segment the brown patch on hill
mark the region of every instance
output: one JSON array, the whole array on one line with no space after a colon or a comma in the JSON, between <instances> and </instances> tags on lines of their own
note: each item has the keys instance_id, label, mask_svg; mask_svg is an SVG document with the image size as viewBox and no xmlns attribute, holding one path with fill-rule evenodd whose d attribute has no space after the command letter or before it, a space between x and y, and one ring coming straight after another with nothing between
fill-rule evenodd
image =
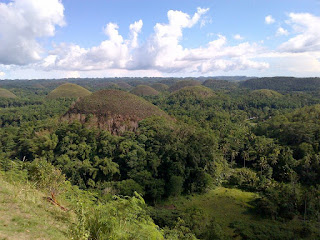
<instances>
[{"instance_id":1,"label":"brown patch on hill","mask_svg":"<svg viewBox=\"0 0 320 240\"><path fill-rule=\"evenodd\" d=\"M162 116L166 118L170 118L167 114L151 103L141 98L130 93L119 90L102 90L82 98L73 104L67 113L61 119L70 122L77 120L90 127L97 127L97 128L109 131L116 136L126 131L135 131L138 127L139 121L152 116Z\"/></svg>"},{"instance_id":2,"label":"brown patch on hill","mask_svg":"<svg viewBox=\"0 0 320 240\"><path fill-rule=\"evenodd\" d=\"M139 96L154 96L159 95L159 92L151 87L146 85L139 85L136 87L132 90L131 89L131 93L136 95Z\"/></svg>"},{"instance_id":3,"label":"brown patch on hill","mask_svg":"<svg viewBox=\"0 0 320 240\"><path fill-rule=\"evenodd\" d=\"M17 98L17 96L8 90L6 89L0 88L0 98Z\"/></svg>"},{"instance_id":4,"label":"brown patch on hill","mask_svg":"<svg viewBox=\"0 0 320 240\"><path fill-rule=\"evenodd\" d=\"M92 93L88 90L76 84L68 83L66 83L59 86L55 89L49 93L47 97L50 99L67 98L77 98L86 96L91 94Z\"/></svg>"}]
</instances>

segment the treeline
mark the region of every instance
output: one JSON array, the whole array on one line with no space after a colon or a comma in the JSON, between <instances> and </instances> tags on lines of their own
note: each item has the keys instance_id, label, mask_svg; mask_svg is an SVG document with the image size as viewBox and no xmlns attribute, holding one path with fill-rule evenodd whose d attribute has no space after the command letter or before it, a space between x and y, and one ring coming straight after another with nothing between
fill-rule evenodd
<instances>
[{"instance_id":1,"label":"treeline","mask_svg":"<svg viewBox=\"0 0 320 240\"><path fill-rule=\"evenodd\" d=\"M271 77L267 78L259 78L251 79L244 81L240 83L240 86L243 87L251 89L270 89L282 92L299 91L319 91L320 89L320 78L303 78L283 77Z\"/></svg>"}]
</instances>

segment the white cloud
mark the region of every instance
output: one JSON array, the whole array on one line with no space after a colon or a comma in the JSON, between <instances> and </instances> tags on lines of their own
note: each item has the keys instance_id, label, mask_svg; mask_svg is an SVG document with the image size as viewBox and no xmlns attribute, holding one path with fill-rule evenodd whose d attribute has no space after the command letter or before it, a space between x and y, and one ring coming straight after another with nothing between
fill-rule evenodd
<instances>
[{"instance_id":1,"label":"white cloud","mask_svg":"<svg viewBox=\"0 0 320 240\"><path fill-rule=\"evenodd\" d=\"M271 24L275 23L275 19L270 15L269 15L265 17L265 23L267 24Z\"/></svg>"},{"instance_id":2,"label":"white cloud","mask_svg":"<svg viewBox=\"0 0 320 240\"><path fill-rule=\"evenodd\" d=\"M66 72L65 77L66 78L80 78L81 76L79 72L77 71L68 71L70 72Z\"/></svg>"},{"instance_id":3,"label":"white cloud","mask_svg":"<svg viewBox=\"0 0 320 240\"><path fill-rule=\"evenodd\" d=\"M137 21L129 26L130 35L130 39L125 39L118 33L118 25L114 23L107 24L103 31L109 39L102 42L100 45L86 49L77 45L64 43L57 45L43 61L40 68L49 70L56 69L70 71L94 71L110 69L122 71L126 70L143 71L153 71L165 73L186 72L197 72L206 73L218 70L226 71L246 69L250 68L257 69L261 69L268 68L268 64L263 62L256 62L252 60L257 52L261 50L257 44L242 43L235 46L228 46L226 37L219 35L217 39L208 43L206 47L192 48L184 48L180 43L183 37L183 29L190 28L201 22L201 18L210 10L198 8L196 13L192 16L180 11L167 11L168 23L157 23L154 27L154 33L149 37L147 41L140 45L138 43L138 36L142 29L143 24L142 20Z\"/></svg>"},{"instance_id":4,"label":"white cloud","mask_svg":"<svg viewBox=\"0 0 320 240\"><path fill-rule=\"evenodd\" d=\"M237 34L232 37L236 40L243 40L244 38L239 34Z\"/></svg>"},{"instance_id":5,"label":"white cloud","mask_svg":"<svg viewBox=\"0 0 320 240\"><path fill-rule=\"evenodd\" d=\"M293 37L286 42L285 42L278 48L282 51L289 52L305 52L320 51L320 17L307 13L290 13L289 16L290 19L286 22L292 27L294 33L297 35Z\"/></svg>"},{"instance_id":6,"label":"white cloud","mask_svg":"<svg viewBox=\"0 0 320 240\"><path fill-rule=\"evenodd\" d=\"M280 27L277 29L276 36L285 36L289 35L289 32L285 29L281 27Z\"/></svg>"},{"instance_id":7,"label":"white cloud","mask_svg":"<svg viewBox=\"0 0 320 240\"><path fill-rule=\"evenodd\" d=\"M6 76L5 75L5 73L1 71L0 72L0 77Z\"/></svg>"},{"instance_id":8,"label":"white cloud","mask_svg":"<svg viewBox=\"0 0 320 240\"><path fill-rule=\"evenodd\" d=\"M0 3L0 36L2 36L0 39L0 64L9 64L24 65L41 59L41 56L44 51L37 40L38 38L54 36L56 26L62 26L65 24L64 19L64 7L60 0L13 0L8 3Z\"/></svg>"}]
</instances>

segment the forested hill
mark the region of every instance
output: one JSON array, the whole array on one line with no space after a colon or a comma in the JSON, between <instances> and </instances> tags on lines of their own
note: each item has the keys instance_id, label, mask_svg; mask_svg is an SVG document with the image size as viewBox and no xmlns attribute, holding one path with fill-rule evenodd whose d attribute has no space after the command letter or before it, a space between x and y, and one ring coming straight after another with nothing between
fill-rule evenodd
<instances>
[{"instance_id":1,"label":"forested hill","mask_svg":"<svg viewBox=\"0 0 320 240\"><path fill-rule=\"evenodd\" d=\"M251 89L270 89L283 92L288 91L316 91L320 89L320 78L305 78L283 77L267 77L265 78L256 78L247 80L240 83L240 86L243 87Z\"/></svg>"}]
</instances>

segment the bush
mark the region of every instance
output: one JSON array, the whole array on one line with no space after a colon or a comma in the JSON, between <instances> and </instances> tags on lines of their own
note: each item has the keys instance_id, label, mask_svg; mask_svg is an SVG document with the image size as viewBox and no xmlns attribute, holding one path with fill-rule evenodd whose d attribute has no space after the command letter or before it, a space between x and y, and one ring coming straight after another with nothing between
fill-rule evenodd
<instances>
[{"instance_id":1,"label":"bush","mask_svg":"<svg viewBox=\"0 0 320 240\"><path fill-rule=\"evenodd\" d=\"M259 179L256 173L250 169L246 168L238 168L233 171L229 181L230 183L231 184L247 190L256 190L257 187L259 182Z\"/></svg>"}]
</instances>

